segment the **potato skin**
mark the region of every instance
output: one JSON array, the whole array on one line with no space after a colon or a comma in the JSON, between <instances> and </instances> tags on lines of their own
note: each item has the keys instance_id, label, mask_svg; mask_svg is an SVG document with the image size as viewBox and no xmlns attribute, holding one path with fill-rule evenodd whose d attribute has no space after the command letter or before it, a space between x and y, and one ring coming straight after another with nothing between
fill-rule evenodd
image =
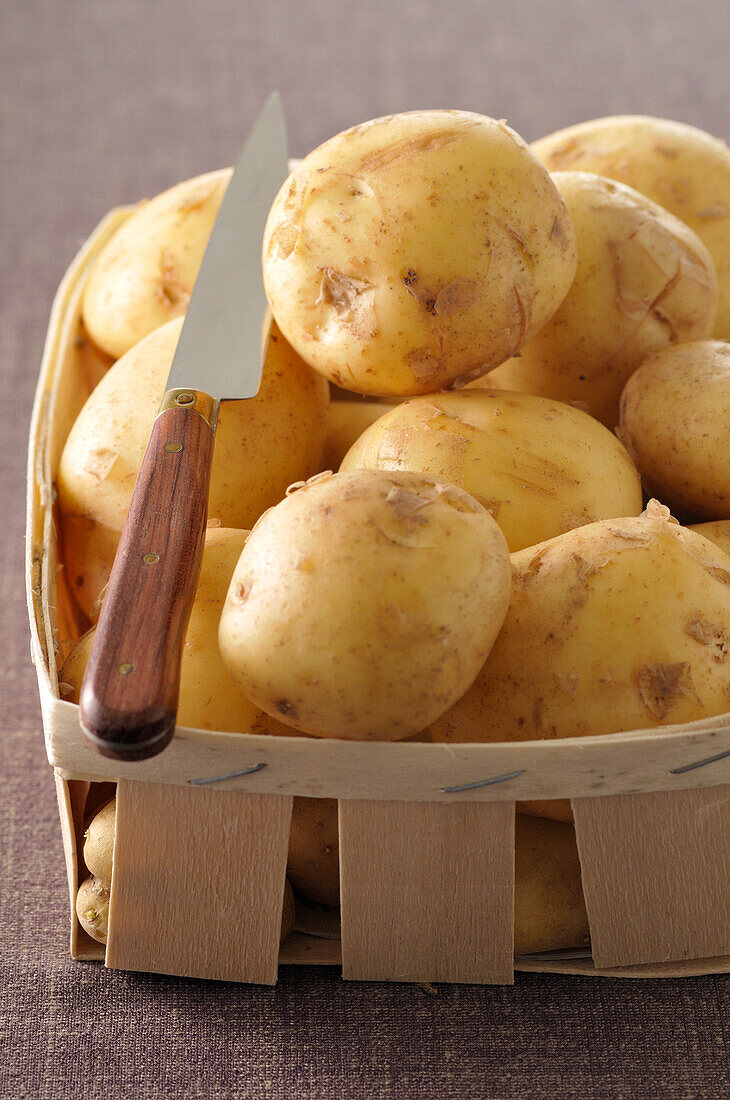
<instances>
[{"instance_id":1,"label":"potato skin","mask_svg":"<svg viewBox=\"0 0 730 1100\"><path fill-rule=\"evenodd\" d=\"M183 321L182 317L152 332L112 367L87 400L69 434L62 453L57 480L66 568L80 606L93 622L98 615L98 594L108 578L138 472L162 396ZM215 445L208 512L209 520L240 529L251 527L261 513L281 498L289 484L317 472L326 432L329 397L327 383L305 365L273 325L268 346L262 383L258 395L250 400L225 402L221 407Z\"/></svg>"},{"instance_id":2,"label":"potato skin","mask_svg":"<svg viewBox=\"0 0 730 1100\"><path fill-rule=\"evenodd\" d=\"M590 938L581 881L581 871L574 830L570 825L517 814L515 841L515 955L585 946ZM339 905L338 812L336 799L295 798L287 870L287 874L298 893L311 900L333 907Z\"/></svg>"},{"instance_id":3,"label":"potato skin","mask_svg":"<svg viewBox=\"0 0 730 1100\"><path fill-rule=\"evenodd\" d=\"M576 265L575 238L563 204L549 176L520 137L503 122L462 111L418 111L375 119L337 135L310 153L286 181L273 204L264 235L263 262L266 291L279 326L305 360L341 387L366 394L413 395L467 383L509 357L547 321L568 290Z\"/></svg>"},{"instance_id":4,"label":"potato skin","mask_svg":"<svg viewBox=\"0 0 730 1100\"><path fill-rule=\"evenodd\" d=\"M657 203L691 227L707 247L716 268L719 281L719 307L712 335L730 341L730 151L726 143L695 127L664 119L636 115L608 117L585 122L549 135L533 143L531 148L551 172L567 169L593 172L631 186Z\"/></svg>"},{"instance_id":5,"label":"potato skin","mask_svg":"<svg viewBox=\"0 0 730 1100\"><path fill-rule=\"evenodd\" d=\"M79 886L76 899L76 911L79 922L86 933L92 938L98 942L106 945L108 933L108 915L110 895L110 883L90 874Z\"/></svg>"},{"instance_id":6,"label":"potato skin","mask_svg":"<svg viewBox=\"0 0 730 1100\"><path fill-rule=\"evenodd\" d=\"M368 427L394 406L382 403L347 400L339 400L330 402L327 435L321 463L322 470L338 471L345 456L350 448Z\"/></svg>"},{"instance_id":7,"label":"potato skin","mask_svg":"<svg viewBox=\"0 0 730 1100\"><path fill-rule=\"evenodd\" d=\"M338 807L336 799L320 799L294 796L293 809L287 861L287 875L296 891L304 897L322 904L335 907L339 905L339 890Z\"/></svg>"},{"instance_id":8,"label":"potato skin","mask_svg":"<svg viewBox=\"0 0 730 1100\"><path fill-rule=\"evenodd\" d=\"M713 543L729 556L730 554L730 520L721 520L691 525L688 529L693 531L701 535Z\"/></svg>"},{"instance_id":9,"label":"potato skin","mask_svg":"<svg viewBox=\"0 0 730 1100\"><path fill-rule=\"evenodd\" d=\"M707 540L667 519L668 511L653 501L643 516L596 522L512 555L513 594L504 626L472 688L430 728L435 742L513 741L593 735L686 722L730 711L730 573L727 556ZM541 811L566 818L566 806L544 804Z\"/></svg>"},{"instance_id":10,"label":"potato skin","mask_svg":"<svg viewBox=\"0 0 730 1100\"><path fill-rule=\"evenodd\" d=\"M83 318L86 329L96 345L113 358L118 358L150 332L185 312L205 248L231 175L231 169L226 168L182 182L140 205L107 243L95 263L84 291Z\"/></svg>"},{"instance_id":11,"label":"potato skin","mask_svg":"<svg viewBox=\"0 0 730 1100\"><path fill-rule=\"evenodd\" d=\"M515 927L514 946L515 956L585 946L591 941L582 887L581 870L574 830L569 824L518 814L515 823Z\"/></svg>"},{"instance_id":12,"label":"potato skin","mask_svg":"<svg viewBox=\"0 0 730 1100\"><path fill-rule=\"evenodd\" d=\"M97 811L84 835L85 839L83 850L84 863L91 874L107 883L111 883L112 871L116 802L113 797L106 805Z\"/></svg>"},{"instance_id":13,"label":"potato skin","mask_svg":"<svg viewBox=\"0 0 730 1100\"><path fill-rule=\"evenodd\" d=\"M637 514L643 509L640 479L629 455L616 437L589 415L566 404L531 395L496 391L474 391L443 393L408 401L380 418L359 437L343 460L342 471L358 468L423 471L450 481L471 494L492 514L506 536L510 551L517 551L581 525L608 517Z\"/></svg>"},{"instance_id":14,"label":"potato skin","mask_svg":"<svg viewBox=\"0 0 730 1100\"><path fill-rule=\"evenodd\" d=\"M709 337L716 313L718 293L716 274L709 253L696 234L679 220L635 190L587 172L560 172L552 176L565 201L578 237L578 265L574 280L561 306L541 331L521 349L520 356L502 365L493 373L500 386L569 401L584 401L591 413L612 429L618 422L619 399L625 382L644 359L674 343Z\"/></svg>"},{"instance_id":15,"label":"potato skin","mask_svg":"<svg viewBox=\"0 0 730 1100\"><path fill-rule=\"evenodd\" d=\"M256 707L243 693L223 662L217 644L218 624L231 577L245 542L247 532L222 528L207 530L201 569L182 653L180 689L177 716L179 726L228 732L253 732L259 734L291 735L291 731ZM95 632L93 628L79 640L69 654L61 670L60 678L64 699L77 704ZM87 862L90 871L103 877L102 871Z\"/></svg>"},{"instance_id":16,"label":"potato skin","mask_svg":"<svg viewBox=\"0 0 730 1100\"><path fill-rule=\"evenodd\" d=\"M506 540L491 516L467 493L428 475L363 470L316 477L261 518L249 537L233 577L221 619L219 641L224 660L248 697L281 722L313 735L359 739L399 740L423 729L465 691L477 673L503 621L509 599L510 569Z\"/></svg>"},{"instance_id":17,"label":"potato skin","mask_svg":"<svg viewBox=\"0 0 730 1100\"><path fill-rule=\"evenodd\" d=\"M629 380L622 394L620 413L620 435L636 459L646 491L658 497L677 513L694 518L730 519L730 435L727 430L730 414L730 344L718 341L701 341L670 348L644 362Z\"/></svg>"},{"instance_id":18,"label":"potato skin","mask_svg":"<svg viewBox=\"0 0 730 1100\"><path fill-rule=\"evenodd\" d=\"M105 878L95 873L88 876L79 887L76 900L76 911L78 919L84 930L98 942L106 944L108 936L108 913L111 889L112 861L115 833L116 800L112 799L94 818L87 833L87 837L92 837L95 843L94 860L103 853L103 865L108 874ZM280 941L284 940L292 930L295 922L295 900L290 881L286 879L284 885ZM88 839L83 852L88 868L87 850L89 844Z\"/></svg>"}]
</instances>

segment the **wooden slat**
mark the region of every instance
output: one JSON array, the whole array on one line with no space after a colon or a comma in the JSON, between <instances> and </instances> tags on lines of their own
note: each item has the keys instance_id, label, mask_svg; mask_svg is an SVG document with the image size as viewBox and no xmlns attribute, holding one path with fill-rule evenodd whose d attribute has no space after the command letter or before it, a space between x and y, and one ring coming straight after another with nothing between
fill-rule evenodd
<instances>
[{"instance_id":1,"label":"wooden slat","mask_svg":"<svg viewBox=\"0 0 730 1100\"><path fill-rule=\"evenodd\" d=\"M513 979L514 847L514 803L467 804L343 801L339 802L342 950L344 978L422 982L512 983Z\"/></svg>"},{"instance_id":2,"label":"wooden slat","mask_svg":"<svg viewBox=\"0 0 730 1100\"><path fill-rule=\"evenodd\" d=\"M730 785L696 790L634 794L572 800L595 966L600 969L730 955Z\"/></svg>"},{"instance_id":3,"label":"wooden slat","mask_svg":"<svg viewBox=\"0 0 730 1100\"><path fill-rule=\"evenodd\" d=\"M117 789L116 831L106 964L113 968L267 984L276 983L286 859L293 798L121 781Z\"/></svg>"},{"instance_id":4,"label":"wooden slat","mask_svg":"<svg viewBox=\"0 0 730 1100\"><path fill-rule=\"evenodd\" d=\"M225 777L220 785L260 793L294 793L310 797L452 803L458 799L449 789L503 776L512 777L496 784L472 787L459 792L458 801L480 802L528 800L618 794L629 788L647 791L730 783L730 715L701 720L686 726L591 737L480 744L441 744L402 742L373 742L236 733L220 733L179 727L169 748L149 760L125 764L104 758L86 741L80 728L78 705L47 697L45 711L49 759L67 778L105 779L132 778L163 784L185 784L192 778ZM245 770L262 763L266 766L251 775ZM683 770L704 760L713 761L704 766Z\"/></svg>"}]
</instances>

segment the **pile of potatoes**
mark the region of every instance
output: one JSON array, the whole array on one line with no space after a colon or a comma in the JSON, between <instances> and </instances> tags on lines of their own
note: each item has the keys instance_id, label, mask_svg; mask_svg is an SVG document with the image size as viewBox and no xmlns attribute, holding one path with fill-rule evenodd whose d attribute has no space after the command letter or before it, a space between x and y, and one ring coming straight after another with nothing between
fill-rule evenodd
<instances>
[{"instance_id":1,"label":"pile of potatoes","mask_svg":"<svg viewBox=\"0 0 730 1100\"><path fill-rule=\"evenodd\" d=\"M273 203L263 239L263 276L271 311L263 328L263 382L256 399L223 404L216 441L205 554L183 655L179 723L203 729L354 739L478 742L586 736L690 721L730 710L730 436L730 150L718 139L679 123L629 116L588 122L528 145L504 122L461 111L420 111L373 120L336 136L298 162ZM89 397L65 443L57 478L59 521L68 584L91 629L75 646L62 669L62 691L76 702L106 582L202 255L230 175L227 169L188 181L141 205L104 247L85 287L82 324L109 369ZM522 953L583 945L588 934L569 802L520 804L516 852L516 950ZM297 893L328 906L339 900L336 802L297 798L292 826L288 874ZM101 936L111 866L99 869L93 851L79 899L79 920L97 939ZM113 833L113 807L93 819L88 842L102 826Z\"/></svg>"}]
</instances>

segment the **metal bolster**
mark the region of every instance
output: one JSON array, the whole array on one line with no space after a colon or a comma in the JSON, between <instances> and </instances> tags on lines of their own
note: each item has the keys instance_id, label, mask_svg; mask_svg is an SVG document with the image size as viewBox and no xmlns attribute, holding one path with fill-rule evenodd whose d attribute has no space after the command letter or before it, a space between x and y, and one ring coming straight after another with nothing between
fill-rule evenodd
<instances>
[{"instance_id":1,"label":"metal bolster","mask_svg":"<svg viewBox=\"0 0 730 1100\"><path fill-rule=\"evenodd\" d=\"M158 416L172 408L180 408L193 409L205 419L213 431L215 432L219 402L205 392L190 388L169 389L164 395L158 411Z\"/></svg>"}]
</instances>

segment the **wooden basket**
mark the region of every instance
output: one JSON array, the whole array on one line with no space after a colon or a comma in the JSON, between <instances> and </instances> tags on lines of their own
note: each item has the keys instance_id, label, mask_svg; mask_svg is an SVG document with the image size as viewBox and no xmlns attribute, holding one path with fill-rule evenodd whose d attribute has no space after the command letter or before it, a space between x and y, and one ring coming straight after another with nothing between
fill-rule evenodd
<instances>
[{"instance_id":1,"label":"wooden basket","mask_svg":"<svg viewBox=\"0 0 730 1100\"><path fill-rule=\"evenodd\" d=\"M104 958L108 967L269 984L276 982L278 963L341 964L346 979L510 983L515 969L633 977L678 976L730 971L730 714L681 726L564 740L490 744L370 743L232 734L179 728L169 749L148 761L124 764L104 759L86 744L80 729L78 707L62 699L57 669L82 628L58 555L53 505L55 476L64 439L91 389L105 368L86 341L80 323L80 298L90 265L102 245L130 213L120 208L107 216L72 263L54 302L33 415L28 469L27 580L33 659L37 669L48 758L55 771L71 903L71 954L78 959ZM513 959L514 833L515 800L571 798L594 956L571 953ZM332 915L300 909L296 931L278 947L292 795L339 799L341 887L341 934ZM116 838L107 950L87 937L76 922L74 900L84 870L80 852L84 815L98 783L117 782Z\"/></svg>"}]
</instances>

